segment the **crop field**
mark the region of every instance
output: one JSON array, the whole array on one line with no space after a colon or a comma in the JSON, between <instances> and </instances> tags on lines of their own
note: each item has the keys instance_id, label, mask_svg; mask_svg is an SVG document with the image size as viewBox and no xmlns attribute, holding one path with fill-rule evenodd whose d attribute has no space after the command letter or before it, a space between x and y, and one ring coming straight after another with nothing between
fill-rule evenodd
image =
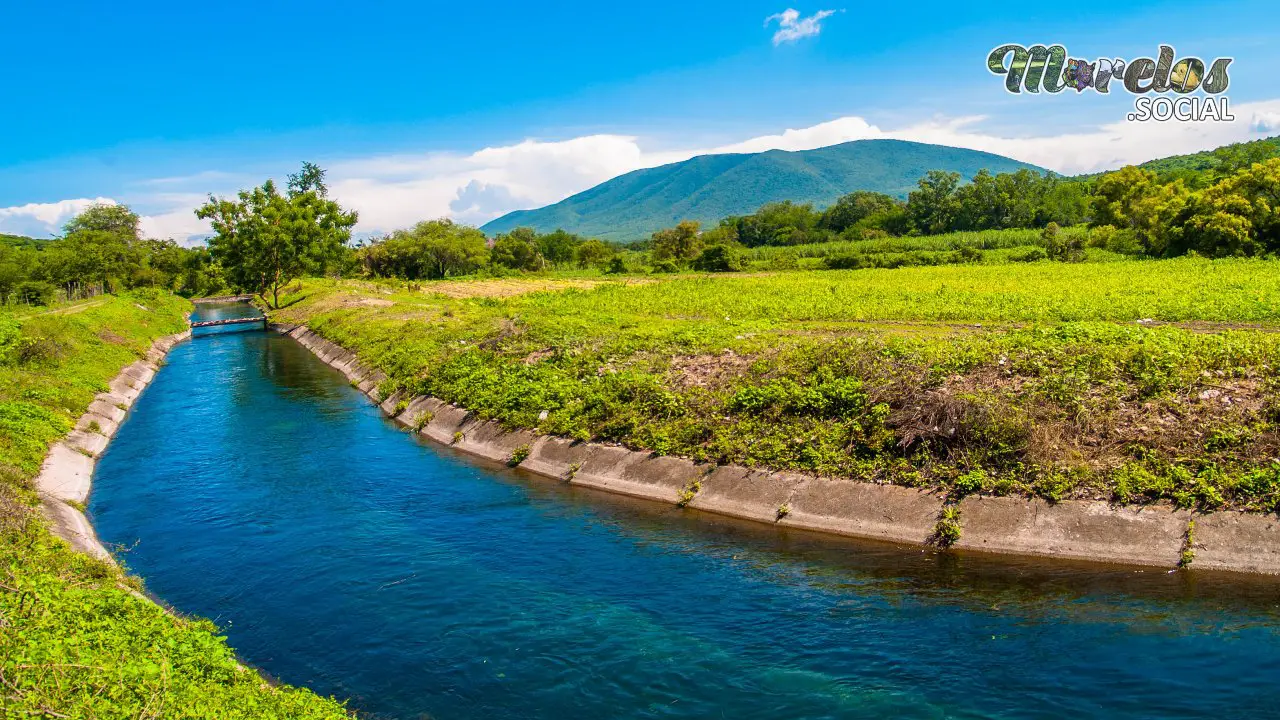
<instances>
[{"instance_id":1,"label":"crop field","mask_svg":"<svg viewBox=\"0 0 1280 720\"><path fill-rule=\"evenodd\" d=\"M675 277L639 284L612 283L492 297L453 297L425 289L315 280L306 282L276 319L307 324L389 373L387 388L433 395L511 425L574 438L600 440L716 463L733 463L972 493L1101 498L1124 503L1168 501L1187 507L1274 510L1280 502L1280 384L1275 379L1280 340L1280 262L1188 259L1073 264L1049 263ZM359 302L374 291L378 305Z\"/></svg>"}]
</instances>

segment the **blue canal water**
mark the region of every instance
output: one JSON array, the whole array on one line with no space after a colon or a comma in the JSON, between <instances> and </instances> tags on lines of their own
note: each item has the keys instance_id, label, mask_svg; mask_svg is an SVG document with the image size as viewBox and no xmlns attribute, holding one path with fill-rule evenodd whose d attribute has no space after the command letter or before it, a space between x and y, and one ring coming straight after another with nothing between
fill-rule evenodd
<instances>
[{"instance_id":1,"label":"blue canal water","mask_svg":"<svg viewBox=\"0 0 1280 720\"><path fill-rule=\"evenodd\" d=\"M89 508L96 526L156 596L180 610L214 619L245 660L284 681L350 700L351 707L378 718L1029 718L1274 717L1280 715L1280 582L1267 580L937 553L784 532L648 503L632 502L466 460L395 429L345 379L288 338L258 330L210 332L176 347L99 464Z\"/></svg>"}]
</instances>

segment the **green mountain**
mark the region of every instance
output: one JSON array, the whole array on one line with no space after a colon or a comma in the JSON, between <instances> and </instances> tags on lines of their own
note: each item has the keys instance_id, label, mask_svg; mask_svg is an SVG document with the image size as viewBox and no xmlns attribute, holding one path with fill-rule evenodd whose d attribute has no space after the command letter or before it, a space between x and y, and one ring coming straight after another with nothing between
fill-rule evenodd
<instances>
[{"instance_id":1,"label":"green mountain","mask_svg":"<svg viewBox=\"0 0 1280 720\"><path fill-rule=\"evenodd\" d=\"M0 246L41 248L40 247L49 241L48 240L29 237L25 236L6 234L0 233Z\"/></svg>"},{"instance_id":2,"label":"green mountain","mask_svg":"<svg viewBox=\"0 0 1280 720\"><path fill-rule=\"evenodd\" d=\"M727 216L752 213L765 203L786 200L812 203L821 209L853 190L873 190L904 198L928 170L958 171L966 181L983 168L995 173L1039 168L991 153L897 140L862 140L811 150L793 152L774 150L759 153L707 155L676 163L627 173L547 207L511 212L480 228L490 235L526 225L544 233L559 228L579 234L617 241L632 241L645 238L654 231L690 219L712 224Z\"/></svg>"}]
</instances>

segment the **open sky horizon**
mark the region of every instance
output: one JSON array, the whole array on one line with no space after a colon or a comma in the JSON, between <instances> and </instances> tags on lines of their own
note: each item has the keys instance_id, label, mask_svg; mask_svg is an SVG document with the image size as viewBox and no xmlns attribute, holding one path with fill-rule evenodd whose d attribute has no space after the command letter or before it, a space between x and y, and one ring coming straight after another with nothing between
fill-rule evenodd
<instances>
[{"instance_id":1,"label":"open sky horizon","mask_svg":"<svg viewBox=\"0 0 1280 720\"><path fill-rule=\"evenodd\" d=\"M191 211L210 194L226 195L292 171L305 159L327 168L333 196L361 213L360 233L383 232L440 216L478 225L510 211L544 206L628 171L709 153L807 149L864 138L897 138L991 151L1069 175L1280 134L1280 89L1271 70L1280 65L1280 51L1270 39L1280 8L1262 1L1186 3L1135 1L1072 13L1057 5L1016 7L918 2L859 7L837 3L717 2L690 4L661 0L629 7L573 2L550 8L519 4L226 4L187 7L145 2L116 7L85 3L26 4L9 9L5 56L10 70L0 127L0 232L52 237L71 216L93 202L124 202L142 214L145 234L188 242L208 231ZM1199 58L1233 57L1228 89L1234 122L1128 122L1134 97L1124 91L1011 95L985 65L989 50L1005 43L1065 45L1072 57L1155 57L1162 43Z\"/></svg>"}]
</instances>

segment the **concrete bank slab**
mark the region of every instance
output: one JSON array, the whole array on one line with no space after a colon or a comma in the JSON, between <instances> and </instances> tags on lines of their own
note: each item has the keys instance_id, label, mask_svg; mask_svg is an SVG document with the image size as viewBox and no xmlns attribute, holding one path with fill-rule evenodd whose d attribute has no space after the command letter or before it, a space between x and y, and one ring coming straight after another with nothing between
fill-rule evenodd
<instances>
[{"instance_id":1,"label":"concrete bank slab","mask_svg":"<svg viewBox=\"0 0 1280 720\"><path fill-rule=\"evenodd\" d=\"M845 479L809 478L798 484L790 501L790 512L778 521L783 526L821 530L842 535L916 544L924 544L932 533L943 505L942 496L913 488L865 483Z\"/></svg>"},{"instance_id":2,"label":"concrete bank slab","mask_svg":"<svg viewBox=\"0 0 1280 720\"><path fill-rule=\"evenodd\" d=\"M1280 575L1280 519L1274 513L1265 515L1239 512L1217 512L1195 518L1192 568L1227 570Z\"/></svg>"},{"instance_id":3,"label":"concrete bank slab","mask_svg":"<svg viewBox=\"0 0 1280 720\"><path fill-rule=\"evenodd\" d=\"M109 553L99 540L91 524L84 514L64 502L56 501L42 503L42 512L50 523L50 530L57 536L65 540L76 550L102 560L114 563Z\"/></svg>"},{"instance_id":4,"label":"concrete bank slab","mask_svg":"<svg viewBox=\"0 0 1280 720\"><path fill-rule=\"evenodd\" d=\"M955 547L982 551L1167 567L1176 567L1180 558L1190 513L1165 506L1139 507L1113 507L1100 502L1068 501L1052 504L1042 500L994 497L969 497L959 504L962 535Z\"/></svg>"},{"instance_id":5,"label":"concrete bank slab","mask_svg":"<svg viewBox=\"0 0 1280 720\"><path fill-rule=\"evenodd\" d=\"M51 447L40 472L35 481L38 492L57 501L83 503L87 500L94 466L93 459L65 442L58 442Z\"/></svg>"},{"instance_id":6,"label":"concrete bank slab","mask_svg":"<svg viewBox=\"0 0 1280 720\"><path fill-rule=\"evenodd\" d=\"M119 424L114 420L92 412L88 412L80 417L74 429L97 433L109 438L113 437L118 428Z\"/></svg>"},{"instance_id":7,"label":"concrete bank slab","mask_svg":"<svg viewBox=\"0 0 1280 720\"><path fill-rule=\"evenodd\" d=\"M49 519L51 532L70 543L73 548L98 558L113 562L109 553L101 544L84 514L70 503L84 504L89 494L96 458L104 452L130 407L156 374L156 364L174 345L190 337L190 330L154 342L146 354L149 361L139 360L125 367L109 384L111 392L99 394L66 437L51 447L35 483L41 502L42 512Z\"/></svg>"},{"instance_id":8,"label":"concrete bank slab","mask_svg":"<svg viewBox=\"0 0 1280 720\"><path fill-rule=\"evenodd\" d=\"M119 403L112 403L104 401L100 399L95 399L89 406L89 412L101 416L108 418L118 424L123 421L126 415L126 410L118 406L120 405L127 405L130 403L122 399Z\"/></svg>"},{"instance_id":9,"label":"concrete bank slab","mask_svg":"<svg viewBox=\"0 0 1280 720\"><path fill-rule=\"evenodd\" d=\"M109 438L104 435L90 431L77 429L72 431L64 438L64 442L76 449L88 454L95 459L101 455L109 443Z\"/></svg>"},{"instance_id":10,"label":"concrete bank slab","mask_svg":"<svg viewBox=\"0 0 1280 720\"><path fill-rule=\"evenodd\" d=\"M688 507L715 513L806 530L917 545L929 542L945 503L941 494L909 488L731 466L709 467L682 458L659 456L615 446L505 430L497 423L477 420L471 412L434 398L413 397L395 419L401 426L414 427L424 412L432 416L419 433L443 445L493 461L508 462L517 448L528 444L529 452L519 468L550 478L604 491L675 504L693 493ZM957 549L1167 567L1178 565L1192 514L1165 507L1113 507L1103 502L1069 501L1055 504L1018 498L968 497L959 504L961 535ZM1194 568L1280 574L1280 519L1273 515L1217 513L1196 518ZM346 375L390 416L403 398L379 399L377 385L387 378L381 371L362 367L350 353L301 326L282 330Z\"/></svg>"},{"instance_id":11,"label":"concrete bank slab","mask_svg":"<svg viewBox=\"0 0 1280 720\"><path fill-rule=\"evenodd\" d=\"M463 437L451 445L455 448L492 461L507 463L511 460L518 448L527 447L531 450L532 445L538 438L534 433L526 431L505 431L500 424L490 421L479 421L466 424L462 429Z\"/></svg>"},{"instance_id":12,"label":"concrete bank slab","mask_svg":"<svg viewBox=\"0 0 1280 720\"><path fill-rule=\"evenodd\" d=\"M805 478L796 474L757 470L731 466L721 466L716 468L701 481L701 487L689 506L698 509L730 516L771 523L776 522L791 512L790 503L797 488L805 482Z\"/></svg>"}]
</instances>

